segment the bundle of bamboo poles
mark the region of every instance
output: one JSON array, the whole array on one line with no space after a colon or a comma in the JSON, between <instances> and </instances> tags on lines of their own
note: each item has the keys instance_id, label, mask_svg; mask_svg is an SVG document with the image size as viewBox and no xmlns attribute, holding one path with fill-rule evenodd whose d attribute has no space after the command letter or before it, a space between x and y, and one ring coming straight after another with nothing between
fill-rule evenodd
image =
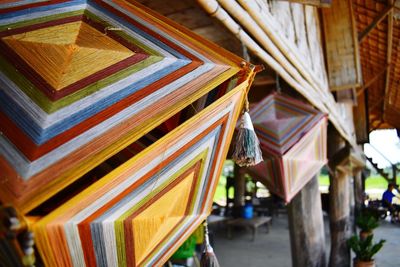
<instances>
[{"instance_id":1,"label":"bundle of bamboo poles","mask_svg":"<svg viewBox=\"0 0 400 267\"><path fill-rule=\"evenodd\" d=\"M333 95L329 92L327 83L321 82L312 71L306 68L293 46L282 38L282 34L276 31L277 27L276 22L272 16L266 11L268 7L264 1L258 0L254 1L242 0L198 0L199 4L210 14L218 19L233 33L257 56L273 69L291 86L305 97L310 103L323 112L329 114L329 119L339 132L352 146L356 146L355 141L350 131L347 129L345 119L341 114L339 105L335 102Z\"/></svg>"}]
</instances>

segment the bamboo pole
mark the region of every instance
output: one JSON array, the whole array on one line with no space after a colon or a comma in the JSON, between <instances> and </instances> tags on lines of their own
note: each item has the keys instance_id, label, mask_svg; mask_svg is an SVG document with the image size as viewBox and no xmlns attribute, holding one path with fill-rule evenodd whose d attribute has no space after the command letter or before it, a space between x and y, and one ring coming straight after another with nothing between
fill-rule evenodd
<instances>
[{"instance_id":1,"label":"bamboo pole","mask_svg":"<svg viewBox=\"0 0 400 267\"><path fill-rule=\"evenodd\" d=\"M215 0L197 0L201 3L208 13L220 20L232 33L236 35L238 39L242 41L255 55L259 57L278 73L290 85L300 92L302 92L305 97L311 99L310 102L324 112L329 113L329 110L323 105L317 101L314 101L316 97L312 95L308 92L300 85L298 81L293 78L283 67L251 38L228 14Z\"/></svg>"},{"instance_id":2,"label":"bamboo pole","mask_svg":"<svg viewBox=\"0 0 400 267\"><path fill-rule=\"evenodd\" d=\"M254 1L238 0L248 9L245 10L233 0L219 0L224 8L229 12L239 21L244 25L263 47L266 50L283 66L285 66L287 71L307 90L314 91L318 99L326 102L328 106L333 106L335 102L332 95L324 92L322 84L315 82L313 78L309 75L309 71L300 63L302 61L298 59L296 53L292 52L296 49L288 45L285 41L281 39L279 34L274 34L267 26L274 24L272 19L266 21L267 16L262 16L253 11L256 9L260 10L254 6ZM247 12L258 17L255 22L253 18L249 16ZM331 114L336 110L330 110L330 114L333 116L337 116L337 114ZM266 32L270 33L267 36Z\"/></svg>"},{"instance_id":3,"label":"bamboo pole","mask_svg":"<svg viewBox=\"0 0 400 267\"><path fill-rule=\"evenodd\" d=\"M352 146L356 146L355 142L351 136L351 134L347 132L344 121L331 94L324 93L319 90L317 90L307 83L304 79L291 64L287 65L283 64L285 67L289 67L290 73L284 68L283 68L281 63L272 57L261 47L243 30L241 26L237 24L216 0L198 0L199 4L211 15L217 18L249 48L255 55L259 57L271 67L290 85L310 101L310 103L322 111L329 114L329 119L335 126L340 133ZM284 60L281 56L280 60ZM274 50L277 53L276 47ZM297 78L293 77L294 74Z\"/></svg>"},{"instance_id":4,"label":"bamboo pole","mask_svg":"<svg viewBox=\"0 0 400 267\"><path fill-rule=\"evenodd\" d=\"M240 4L244 7L254 20L262 29L266 34L269 39L271 39L274 44L288 59L301 73L307 81L311 84L315 84L316 88L320 88L323 90L329 90L327 84L321 83L319 79L311 75L307 68L303 63L306 59L301 58L299 54L294 52L297 48L282 38L280 33L273 29L280 29L271 15L265 12L261 14L260 9L257 5L256 1L252 0L239 0ZM222 2L221 0L218 1Z\"/></svg>"}]
</instances>

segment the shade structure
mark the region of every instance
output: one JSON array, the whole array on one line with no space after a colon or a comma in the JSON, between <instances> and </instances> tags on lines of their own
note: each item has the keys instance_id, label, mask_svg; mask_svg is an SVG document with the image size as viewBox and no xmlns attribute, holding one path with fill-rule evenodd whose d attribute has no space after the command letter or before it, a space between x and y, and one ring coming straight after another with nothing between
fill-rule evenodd
<instances>
[{"instance_id":1,"label":"shade structure","mask_svg":"<svg viewBox=\"0 0 400 267\"><path fill-rule=\"evenodd\" d=\"M196 228L206 217L210 211L212 200L237 119L248 83L243 83L198 114L116 169L61 206L33 226L40 253L48 266L160 266Z\"/></svg>"},{"instance_id":2,"label":"shade structure","mask_svg":"<svg viewBox=\"0 0 400 267\"><path fill-rule=\"evenodd\" d=\"M12 2L0 5L0 132L0 165L1 177L0 200L14 205L23 213L28 212L73 182L93 168L215 88L219 88L220 94L244 80L245 74L240 68L241 59L227 52L174 23L131 1L26 1Z\"/></svg>"},{"instance_id":3,"label":"shade structure","mask_svg":"<svg viewBox=\"0 0 400 267\"><path fill-rule=\"evenodd\" d=\"M255 130L260 140L264 161L256 166L249 168L249 172L253 174L255 178L266 185L271 192L279 196L288 203L295 195L312 177L318 173L327 160L327 127L326 116L305 103L299 101L283 95L275 93L267 97L260 102L252 109L250 114L253 121Z\"/></svg>"}]
</instances>

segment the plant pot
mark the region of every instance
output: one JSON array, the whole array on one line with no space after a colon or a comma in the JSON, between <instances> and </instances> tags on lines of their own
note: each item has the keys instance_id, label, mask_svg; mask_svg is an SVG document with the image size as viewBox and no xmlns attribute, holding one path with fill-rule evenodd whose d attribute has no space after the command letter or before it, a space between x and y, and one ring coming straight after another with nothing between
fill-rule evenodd
<instances>
[{"instance_id":1,"label":"plant pot","mask_svg":"<svg viewBox=\"0 0 400 267\"><path fill-rule=\"evenodd\" d=\"M354 265L352 266L357 267L375 267L375 262L374 260L368 261L361 261L357 259L354 259L353 261Z\"/></svg>"},{"instance_id":2,"label":"plant pot","mask_svg":"<svg viewBox=\"0 0 400 267\"><path fill-rule=\"evenodd\" d=\"M373 232L371 231L360 231L359 235L360 239L360 240L364 240L369 236L373 234Z\"/></svg>"}]
</instances>

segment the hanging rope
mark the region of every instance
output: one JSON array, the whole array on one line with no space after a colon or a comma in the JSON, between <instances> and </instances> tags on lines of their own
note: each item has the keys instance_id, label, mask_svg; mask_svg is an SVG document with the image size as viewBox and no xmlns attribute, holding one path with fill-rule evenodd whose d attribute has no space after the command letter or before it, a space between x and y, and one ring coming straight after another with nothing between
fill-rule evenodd
<instances>
[{"instance_id":1,"label":"hanging rope","mask_svg":"<svg viewBox=\"0 0 400 267\"><path fill-rule=\"evenodd\" d=\"M263 161L262 154L260 147L260 143L256 135L251 118L249 114L249 103L247 95L246 96L243 111L239 128L237 135L233 152L232 158L240 167L249 166L254 166ZM247 48L243 42L241 42L242 46L243 57L247 62L250 58ZM242 62L242 66L244 67L249 64ZM242 29L240 27L239 31Z\"/></svg>"},{"instance_id":2,"label":"hanging rope","mask_svg":"<svg viewBox=\"0 0 400 267\"><path fill-rule=\"evenodd\" d=\"M205 243L205 247L201 257L200 264L201 267L220 267L220 266L209 240L209 235L207 221L205 221L203 225L204 225Z\"/></svg>"},{"instance_id":3,"label":"hanging rope","mask_svg":"<svg viewBox=\"0 0 400 267\"><path fill-rule=\"evenodd\" d=\"M256 165L262 161L263 161L262 154L260 147L260 143L256 135L251 118L249 114L249 103L246 95L244 108L243 113L240 124L235 143L234 151L232 157L235 162L241 167L245 166L247 167Z\"/></svg>"}]
</instances>

